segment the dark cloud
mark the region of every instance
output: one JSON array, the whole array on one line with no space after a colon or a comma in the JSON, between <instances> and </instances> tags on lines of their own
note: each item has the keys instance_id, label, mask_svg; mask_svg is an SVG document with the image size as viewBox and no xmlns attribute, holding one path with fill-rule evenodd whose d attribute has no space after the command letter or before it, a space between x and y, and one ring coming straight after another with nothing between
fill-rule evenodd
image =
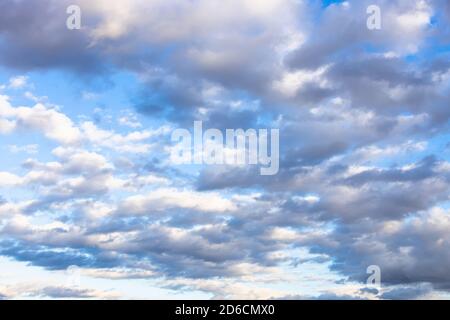
<instances>
[{"instance_id":1,"label":"dark cloud","mask_svg":"<svg viewBox=\"0 0 450 320\"><path fill-rule=\"evenodd\" d=\"M2 248L0 252L1 255L13 257L17 260L20 261L30 262L32 265L45 267L51 270L60 270L65 269L72 265L84 266L88 266L92 265L93 259L84 255L80 252L58 252L42 246L36 246L32 245L28 246L24 243L13 244L6 242L2 242Z\"/></svg>"},{"instance_id":2,"label":"dark cloud","mask_svg":"<svg viewBox=\"0 0 450 320\"><path fill-rule=\"evenodd\" d=\"M90 290L86 289L78 289L59 287L46 287L41 290L40 294L41 294L47 297L54 298L94 298L96 297Z\"/></svg>"},{"instance_id":3,"label":"dark cloud","mask_svg":"<svg viewBox=\"0 0 450 320\"><path fill-rule=\"evenodd\" d=\"M408 300L419 299L425 295L432 292L432 288L428 285L419 285L417 286L396 288L383 293L381 296L382 299L395 300Z\"/></svg>"},{"instance_id":4,"label":"dark cloud","mask_svg":"<svg viewBox=\"0 0 450 320\"><path fill-rule=\"evenodd\" d=\"M69 30L66 26L68 1L53 1L49 0L39 1L8 1L0 3L0 63L6 66L26 71L37 69L60 68L93 75L105 70L105 59L99 56L95 48L89 48L90 40L84 32L77 30Z\"/></svg>"}]
</instances>

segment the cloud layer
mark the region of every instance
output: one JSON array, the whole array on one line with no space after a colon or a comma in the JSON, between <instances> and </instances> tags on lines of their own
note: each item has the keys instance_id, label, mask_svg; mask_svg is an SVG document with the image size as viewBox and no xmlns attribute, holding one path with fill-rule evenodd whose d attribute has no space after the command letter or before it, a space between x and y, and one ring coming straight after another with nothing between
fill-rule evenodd
<instances>
[{"instance_id":1,"label":"cloud layer","mask_svg":"<svg viewBox=\"0 0 450 320\"><path fill-rule=\"evenodd\" d=\"M214 298L408 298L445 297L450 289L449 218L450 171L448 137L450 111L449 4L441 0L354 1L334 2L281 0L247 1L120 1L75 1L82 9L82 30L65 29L67 1L45 0L36 2L4 1L0 4L0 63L7 72L15 73L0 86L0 136L17 163L0 163L0 255L54 272L76 265L93 279L159 281L158 286L176 292L203 292ZM260 176L255 168L228 166L173 167L169 162L170 132L177 127L190 128L194 120L203 120L205 126L222 129L271 127L280 129L280 172L275 176ZM38 100L33 94L33 78L59 71L61 79L83 88L78 103L101 102L104 88L125 93L129 107L120 110L116 126L73 108L61 108L48 102L57 94L57 80L47 86L49 100ZM36 297L117 298L117 292L56 286L0 287L0 297L10 298L24 292ZM368 30L366 7L374 2L382 9L382 30ZM382 291L365 288L367 266L378 265L382 271ZM133 90L127 91L118 83L121 76L133 78ZM291 285L317 284L310 292ZM306 279L297 271L308 269ZM16 97L28 97L25 103Z\"/></svg>"}]
</instances>

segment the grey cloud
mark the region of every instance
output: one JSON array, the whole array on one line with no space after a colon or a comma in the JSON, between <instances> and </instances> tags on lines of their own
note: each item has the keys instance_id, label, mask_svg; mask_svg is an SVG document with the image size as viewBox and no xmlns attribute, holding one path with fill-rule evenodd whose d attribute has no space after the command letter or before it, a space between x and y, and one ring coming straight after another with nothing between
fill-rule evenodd
<instances>
[{"instance_id":1,"label":"grey cloud","mask_svg":"<svg viewBox=\"0 0 450 320\"><path fill-rule=\"evenodd\" d=\"M66 1L53 1L49 0L39 1L9 1L3 1L0 7L0 38L3 42L0 46L0 62L4 65L22 70L29 70L51 68L59 68L71 70L81 73L93 74L105 70L104 60L94 50L89 48L90 41L84 32L80 32L68 30L66 26L66 9L68 5L74 3Z\"/></svg>"},{"instance_id":2,"label":"grey cloud","mask_svg":"<svg viewBox=\"0 0 450 320\"><path fill-rule=\"evenodd\" d=\"M417 164L417 166L411 169L401 170L396 168L385 170L368 170L354 175L344 180L344 182L355 186L365 184L363 183L386 182L397 182L418 181L433 177L437 173L433 171L438 163L437 159L433 155L425 158Z\"/></svg>"},{"instance_id":3,"label":"grey cloud","mask_svg":"<svg viewBox=\"0 0 450 320\"><path fill-rule=\"evenodd\" d=\"M386 292L384 292L381 296L382 299L395 300L408 300L419 299L425 295L431 293L433 289L430 285L423 285L401 287L399 288L395 288Z\"/></svg>"}]
</instances>

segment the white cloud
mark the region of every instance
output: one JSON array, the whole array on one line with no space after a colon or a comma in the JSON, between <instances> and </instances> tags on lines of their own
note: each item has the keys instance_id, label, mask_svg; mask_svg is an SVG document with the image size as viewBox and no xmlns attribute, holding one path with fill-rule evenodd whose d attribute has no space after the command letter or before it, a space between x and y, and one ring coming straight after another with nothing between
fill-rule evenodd
<instances>
[{"instance_id":1,"label":"white cloud","mask_svg":"<svg viewBox=\"0 0 450 320\"><path fill-rule=\"evenodd\" d=\"M0 187L7 187L14 186L18 185L22 183L22 178L14 174L7 172L0 172Z\"/></svg>"},{"instance_id":2,"label":"white cloud","mask_svg":"<svg viewBox=\"0 0 450 320\"><path fill-rule=\"evenodd\" d=\"M116 133L113 131L104 130L99 128L92 122L85 122L81 124L81 129L86 140L95 145L102 147L106 147L120 152L131 153L148 153L152 146L152 144L144 142L152 137L168 132L167 128L162 128L154 130L136 131L123 135Z\"/></svg>"},{"instance_id":3,"label":"white cloud","mask_svg":"<svg viewBox=\"0 0 450 320\"><path fill-rule=\"evenodd\" d=\"M13 89L17 89L25 87L27 85L28 77L26 76L17 76L12 78L9 80L9 84L8 87Z\"/></svg>"},{"instance_id":4,"label":"white cloud","mask_svg":"<svg viewBox=\"0 0 450 320\"><path fill-rule=\"evenodd\" d=\"M113 168L113 165L108 162L104 156L94 152L89 152L85 150L59 147L52 151L53 154L62 160L64 166L63 168L64 172L71 173L96 173L114 169Z\"/></svg>"},{"instance_id":5,"label":"white cloud","mask_svg":"<svg viewBox=\"0 0 450 320\"><path fill-rule=\"evenodd\" d=\"M119 124L125 126L132 128L138 128L142 127L142 124L137 120L137 116L132 114L130 115L126 115L119 118L118 121Z\"/></svg>"},{"instance_id":6,"label":"white cloud","mask_svg":"<svg viewBox=\"0 0 450 320\"><path fill-rule=\"evenodd\" d=\"M316 70L312 71L309 70L305 71L301 70L292 72L285 72L282 76L281 80L276 80L273 84L273 88L281 93L287 97L294 97L297 92L304 86L307 84L315 84L323 88L329 86L329 82L327 80L324 76L330 65L326 65L321 67Z\"/></svg>"},{"instance_id":7,"label":"white cloud","mask_svg":"<svg viewBox=\"0 0 450 320\"><path fill-rule=\"evenodd\" d=\"M38 103L33 107L12 107L7 96L0 96L0 120L9 122L10 126L14 121L14 129L35 130L44 134L47 138L66 144L74 144L80 142L81 137L79 129L75 127L74 123L65 115L57 110L48 108L42 104ZM10 127L7 132L13 131Z\"/></svg>"},{"instance_id":8,"label":"white cloud","mask_svg":"<svg viewBox=\"0 0 450 320\"><path fill-rule=\"evenodd\" d=\"M146 195L137 195L129 197L123 201L118 210L124 214L151 214L152 211L162 211L170 209L179 208L190 209L208 212L221 212L232 211L236 209L236 206L229 200L222 197L216 193L203 193L171 188L169 189L158 189Z\"/></svg>"},{"instance_id":9,"label":"white cloud","mask_svg":"<svg viewBox=\"0 0 450 320\"><path fill-rule=\"evenodd\" d=\"M39 145L35 144L31 144L22 146L13 145L9 145L8 148L11 153L18 153L23 152L29 154L34 154L38 153L39 147Z\"/></svg>"}]
</instances>

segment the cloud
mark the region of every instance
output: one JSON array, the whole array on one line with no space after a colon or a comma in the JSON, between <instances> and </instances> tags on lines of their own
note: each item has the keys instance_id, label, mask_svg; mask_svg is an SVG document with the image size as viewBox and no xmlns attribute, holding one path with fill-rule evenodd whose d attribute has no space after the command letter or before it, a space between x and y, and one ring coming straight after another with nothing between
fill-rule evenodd
<instances>
[{"instance_id":1,"label":"cloud","mask_svg":"<svg viewBox=\"0 0 450 320\"><path fill-rule=\"evenodd\" d=\"M28 77L26 76L16 76L18 77L14 77L9 80L9 84L8 87L11 88L16 89L24 87L27 83Z\"/></svg>"},{"instance_id":2,"label":"cloud","mask_svg":"<svg viewBox=\"0 0 450 320\"><path fill-rule=\"evenodd\" d=\"M36 295L46 297L57 299L106 299L110 300L112 299L116 299L120 297L117 293L113 292L102 292L97 290L87 289L79 289L60 287L45 287L40 291L35 293Z\"/></svg>"},{"instance_id":3,"label":"cloud","mask_svg":"<svg viewBox=\"0 0 450 320\"><path fill-rule=\"evenodd\" d=\"M307 1L164 1L75 1L83 10L82 30L65 29L67 1L46 0L25 4L22 0L0 3L0 64L9 71L27 76L7 77L0 98L0 133L9 153L0 172L1 255L51 270L61 270L75 264L92 277L107 279L158 279L161 288L183 291L200 291L214 298L301 298L315 299L380 298L425 298L449 291L448 210L450 183L447 140L448 131L450 63L441 45L449 41L444 26L448 25L448 6L442 1L376 1L382 11L382 30L371 31L366 28L366 8L370 1L349 1L324 7ZM261 177L254 167L172 167L167 162L168 137L174 127L191 128L193 120L203 120L206 126L222 129L271 127L280 129L280 172L274 177ZM69 107L52 106L54 80L35 82L34 77L55 69L81 89L80 103L98 106L92 119ZM343 291L327 289L332 281L322 283L320 292L305 294L272 288L292 286L300 269L313 264L320 269L308 270L311 277L321 272L348 280ZM74 298L112 297L96 291L48 285L37 290L20 289L35 297ZM383 291L364 290L367 265L381 266ZM106 124L94 121L107 108L111 108L118 120ZM112 96L99 92L94 83L98 76L110 85ZM38 98L29 82L49 90L47 98ZM19 106L15 95L24 91L32 106ZM131 104L134 109L123 111L113 109L116 102ZM1 290L0 297L17 296ZM123 85L131 79L132 90Z\"/></svg>"},{"instance_id":4,"label":"cloud","mask_svg":"<svg viewBox=\"0 0 450 320\"><path fill-rule=\"evenodd\" d=\"M30 3L26 5L20 1L9 1L3 2L0 8L1 15L0 34L2 41L0 61L3 65L22 70L36 70L48 68L61 68L75 71L79 73L95 73L105 69L105 63L97 54L88 48L90 42L89 37L82 32L72 32L66 28L66 20L68 16L65 11L68 5L73 3L69 1L60 1L46 0L40 2ZM44 33L48 36L46 37L37 36ZM32 57L28 54L33 51Z\"/></svg>"},{"instance_id":5,"label":"cloud","mask_svg":"<svg viewBox=\"0 0 450 320\"><path fill-rule=\"evenodd\" d=\"M75 127L72 121L64 114L54 109L50 109L39 103L32 107L12 107L9 102L7 96L0 96L0 114L1 120L11 124L13 126L7 131L18 130L34 130L42 132L47 137L62 143L69 144L74 144L80 141L81 135L79 129Z\"/></svg>"},{"instance_id":6,"label":"cloud","mask_svg":"<svg viewBox=\"0 0 450 320\"><path fill-rule=\"evenodd\" d=\"M428 285L419 285L419 286L395 288L389 291L383 293L381 296L382 299L395 300L407 300L424 299L424 297L432 292L432 288Z\"/></svg>"},{"instance_id":7,"label":"cloud","mask_svg":"<svg viewBox=\"0 0 450 320\"><path fill-rule=\"evenodd\" d=\"M18 299L29 298L34 299L38 298L49 299L105 299L109 300L114 299L118 299L122 296L119 292L111 290L107 291L98 290L87 288L56 285L51 286L40 283L22 283L18 284L5 286L0 286L0 295L5 299Z\"/></svg>"},{"instance_id":8,"label":"cloud","mask_svg":"<svg viewBox=\"0 0 450 320\"><path fill-rule=\"evenodd\" d=\"M217 212L232 211L236 209L235 205L230 200L220 197L220 195L212 193L208 194L172 189L161 189L152 191L149 195L131 196L124 200L119 209L126 214L142 214L154 211L163 211L175 208L191 209L209 212Z\"/></svg>"},{"instance_id":9,"label":"cloud","mask_svg":"<svg viewBox=\"0 0 450 320\"><path fill-rule=\"evenodd\" d=\"M38 153L38 151L39 145L35 144L30 144L28 145L21 146L13 145L9 145L8 147L10 151L10 152L15 153L24 152L28 154L34 154Z\"/></svg>"},{"instance_id":10,"label":"cloud","mask_svg":"<svg viewBox=\"0 0 450 320\"><path fill-rule=\"evenodd\" d=\"M135 131L125 135L118 134L112 131L104 130L99 128L92 122L87 121L80 125L86 140L95 145L96 145L113 149L119 152L132 153L148 153L153 145L143 142L152 137L169 133L169 127L163 127L155 130Z\"/></svg>"}]
</instances>

